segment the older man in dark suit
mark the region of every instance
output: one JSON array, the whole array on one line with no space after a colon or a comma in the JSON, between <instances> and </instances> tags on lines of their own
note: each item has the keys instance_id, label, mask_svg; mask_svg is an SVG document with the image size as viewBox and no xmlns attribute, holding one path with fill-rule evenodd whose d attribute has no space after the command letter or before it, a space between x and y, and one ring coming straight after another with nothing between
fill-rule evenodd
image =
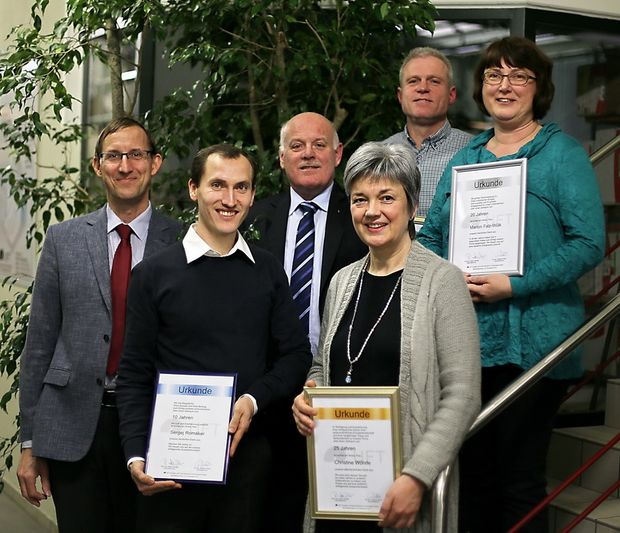
<instances>
[{"instance_id":1,"label":"older man in dark suit","mask_svg":"<svg viewBox=\"0 0 620 533\"><path fill-rule=\"evenodd\" d=\"M43 247L35 280L27 339L21 358L20 389L20 410L22 453L18 473L22 496L37 507L41 500L53 495L60 532L130 532L134 529L136 491L127 470L118 435L118 418L115 405L116 370L123 342L126 289L131 268L143 258L175 242L182 225L153 211L149 199L150 180L159 170L163 160L149 134L140 123L129 117L111 121L100 134L91 164L106 188L107 204L93 213L50 227Z\"/></svg>"},{"instance_id":2,"label":"older man in dark suit","mask_svg":"<svg viewBox=\"0 0 620 533\"><path fill-rule=\"evenodd\" d=\"M344 192L334 181L335 169L341 161L343 148L332 123L320 114L308 112L296 115L282 126L280 134L279 162L290 184L290 189L280 194L257 202L248 217L260 245L273 253L283 264L290 281L292 293L298 305L300 317L307 328L313 354L317 352L321 315L329 282L338 270L365 255L368 251L358 238L352 226L348 200ZM270 436L277 459L272 478L272 493L268 501L279 502L268 511L264 531L294 533L301 530L307 485L307 472L305 456L305 442L295 430L290 412L291 399L272 420L273 424Z\"/></svg>"}]
</instances>

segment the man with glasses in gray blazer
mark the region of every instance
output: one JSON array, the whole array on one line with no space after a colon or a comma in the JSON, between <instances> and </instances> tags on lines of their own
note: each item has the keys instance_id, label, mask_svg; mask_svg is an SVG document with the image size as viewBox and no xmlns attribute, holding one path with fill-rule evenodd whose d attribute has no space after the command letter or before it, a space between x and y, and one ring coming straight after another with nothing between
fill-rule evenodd
<instances>
[{"instance_id":1,"label":"man with glasses in gray blazer","mask_svg":"<svg viewBox=\"0 0 620 533\"><path fill-rule=\"evenodd\" d=\"M123 344L126 290L132 268L145 257L175 242L182 225L160 214L152 208L149 198L151 180L161 168L162 158L147 130L133 118L115 119L104 128L98 139L91 165L106 189L107 204L92 213L49 227L41 254L35 280L26 344L21 357L20 388L21 456L17 473L23 497L36 506L49 497L53 497L60 533L130 532L134 530L136 490L127 470L119 439L115 395L116 375Z\"/></svg>"}]
</instances>

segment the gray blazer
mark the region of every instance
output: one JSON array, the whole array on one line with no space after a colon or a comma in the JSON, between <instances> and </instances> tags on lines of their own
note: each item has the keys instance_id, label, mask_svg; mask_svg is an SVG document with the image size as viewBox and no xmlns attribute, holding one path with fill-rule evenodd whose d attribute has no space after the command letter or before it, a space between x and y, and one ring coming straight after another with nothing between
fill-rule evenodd
<instances>
[{"instance_id":1,"label":"gray blazer","mask_svg":"<svg viewBox=\"0 0 620 533\"><path fill-rule=\"evenodd\" d=\"M111 331L111 303L106 211L104 207L95 212L51 226L48 230L40 258L34 285L27 338L20 362L20 411L21 441L33 440L33 455L63 461L76 461L85 456L92 442L100 412ZM181 229L181 224L153 211L144 253L146 257L174 242Z\"/></svg>"}]
</instances>

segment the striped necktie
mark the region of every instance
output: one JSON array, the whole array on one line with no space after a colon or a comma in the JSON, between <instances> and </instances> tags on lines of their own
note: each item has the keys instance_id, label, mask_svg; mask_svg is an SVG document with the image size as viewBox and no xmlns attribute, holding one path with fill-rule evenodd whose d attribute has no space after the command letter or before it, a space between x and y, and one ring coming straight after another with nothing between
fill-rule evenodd
<instances>
[{"instance_id":1,"label":"striped necktie","mask_svg":"<svg viewBox=\"0 0 620 533\"><path fill-rule=\"evenodd\" d=\"M297 229L296 241L291 276L291 290L293 297L297 304L299 313L299 317L306 332L309 330L309 319L311 292L311 286L313 269L314 247L315 232L314 215L318 208L317 205L311 202L303 202L297 207L304 212Z\"/></svg>"}]
</instances>

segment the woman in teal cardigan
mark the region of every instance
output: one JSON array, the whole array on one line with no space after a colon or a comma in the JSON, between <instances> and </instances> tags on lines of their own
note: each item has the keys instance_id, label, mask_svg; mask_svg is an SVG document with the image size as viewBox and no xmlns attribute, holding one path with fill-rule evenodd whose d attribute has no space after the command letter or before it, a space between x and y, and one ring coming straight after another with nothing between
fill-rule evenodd
<instances>
[{"instance_id":1,"label":"woman in teal cardigan","mask_svg":"<svg viewBox=\"0 0 620 533\"><path fill-rule=\"evenodd\" d=\"M599 263L603 256L605 240L603 213L596 179L587 155L577 141L561 132L557 124L538 124L550 107L554 89L551 79L552 63L535 44L525 38L509 37L492 43L483 54L476 70L474 97L481 109L493 119L493 127L477 136L453 158L443 174L418 241L442 257L448 256L451 180L452 166L527 158L527 186L523 276L491 275L465 276L477 313L481 344L482 380L482 402L487 402L525 370L533 366L579 327L584 319L583 302L577 286L578 278ZM581 354L577 350L535 387L466 444L461 454L461 531L505 532L545 496L545 460L554 416L570 380L581 376ZM546 531L547 523L544 513L524 531Z\"/></svg>"}]
</instances>

